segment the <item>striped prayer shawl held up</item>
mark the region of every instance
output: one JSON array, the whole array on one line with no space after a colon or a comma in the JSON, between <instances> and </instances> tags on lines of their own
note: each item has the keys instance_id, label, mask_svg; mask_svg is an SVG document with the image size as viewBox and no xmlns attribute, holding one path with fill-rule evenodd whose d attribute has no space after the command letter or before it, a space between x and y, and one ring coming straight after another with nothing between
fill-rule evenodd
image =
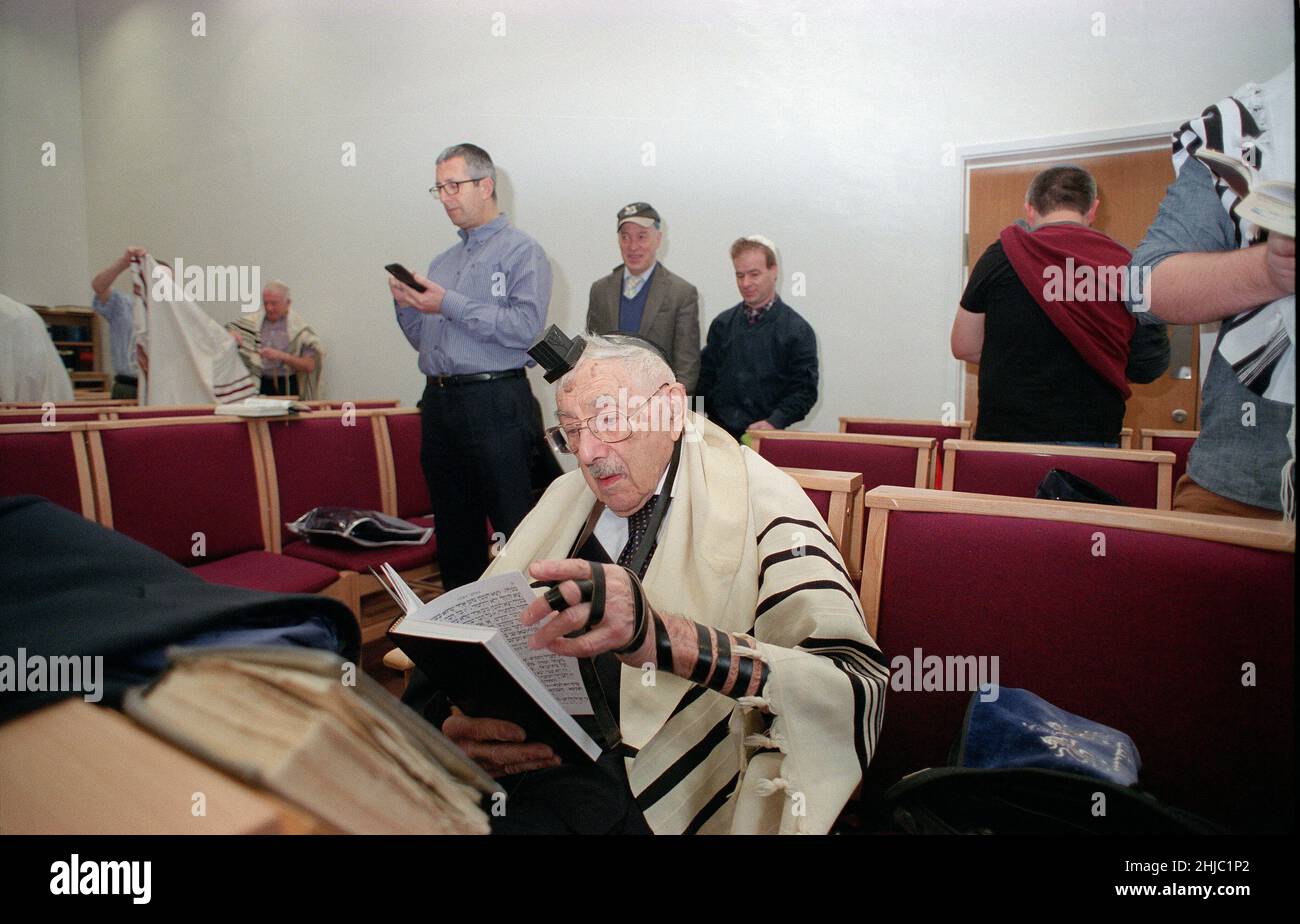
<instances>
[{"instance_id":1,"label":"striped prayer shawl held up","mask_svg":"<svg viewBox=\"0 0 1300 924\"><path fill-rule=\"evenodd\" d=\"M1252 82L1182 125L1172 135L1172 161L1177 174L1202 147L1235 157L1254 167L1264 179L1294 179L1294 66L1264 86ZM1246 388L1268 399L1295 405L1295 359L1294 294L1245 312L1224 321L1217 348ZM1234 228L1237 246L1245 248L1257 242L1259 229L1234 211L1240 197L1224 180L1212 172L1215 190Z\"/></svg>"},{"instance_id":2,"label":"striped prayer shawl held up","mask_svg":"<svg viewBox=\"0 0 1300 924\"><path fill-rule=\"evenodd\" d=\"M132 260L135 338L146 356L148 371L142 368L138 387L139 403L145 405L225 404L241 401L258 393L260 385L249 373L240 357L234 339L196 303L188 299L162 300L153 298L153 285L159 265L150 254Z\"/></svg>"},{"instance_id":3,"label":"striped prayer shawl held up","mask_svg":"<svg viewBox=\"0 0 1300 924\"><path fill-rule=\"evenodd\" d=\"M661 613L677 615L745 637L770 671L762 697L735 700L663 671L655 672L653 686L643 683L643 671L624 665L620 685L620 722L630 787L649 825L657 833L825 833L835 820L872 756L880 725L888 673L885 659L868 634L855 590L827 528L809 499L792 479L703 418L688 412L674 504L643 582L652 605ZM526 569L533 560L564 558L596 502L580 472L570 472L553 483L486 572Z\"/></svg>"}]
</instances>

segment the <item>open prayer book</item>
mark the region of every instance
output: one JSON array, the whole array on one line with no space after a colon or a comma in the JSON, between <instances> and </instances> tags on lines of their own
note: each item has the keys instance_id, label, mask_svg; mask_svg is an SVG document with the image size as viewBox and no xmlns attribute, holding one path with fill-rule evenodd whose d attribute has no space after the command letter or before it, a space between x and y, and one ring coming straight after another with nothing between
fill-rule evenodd
<instances>
[{"instance_id":1,"label":"open prayer book","mask_svg":"<svg viewBox=\"0 0 1300 924\"><path fill-rule=\"evenodd\" d=\"M576 659L527 646L534 628L521 625L520 613L537 596L520 571L505 572L453 590L423 604L392 567L386 564L375 574L404 612L388 629L389 638L467 715L508 720L526 729L528 740L549 744L563 760L598 759L602 749L572 717L594 714Z\"/></svg>"},{"instance_id":2,"label":"open prayer book","mask_svg":"<svg viewBox=\"0 0 1300 924\"><path fill-rule=\"evenodd\" d=\"M1236 208L1237 215L1262 228L1289 237L1295 238L1295 183L1286 181L1261 179L1255 169L1239 159L1220 152L1202 147L1194 153L1210 170L1224 181L1241 199Z\"/></svg>"},{"instance_id":3,"label":"open prayer book","mask_svg":"<svg viewBox=\"0 0 1300 924\"><path fill-rule=\"evenodd\" d=\"M302 402L283 398L250 397L240 402L217 405L213 413L233 415L244 417L275 417L310 410L310 406Z\"/></svg>"}]
</instances>

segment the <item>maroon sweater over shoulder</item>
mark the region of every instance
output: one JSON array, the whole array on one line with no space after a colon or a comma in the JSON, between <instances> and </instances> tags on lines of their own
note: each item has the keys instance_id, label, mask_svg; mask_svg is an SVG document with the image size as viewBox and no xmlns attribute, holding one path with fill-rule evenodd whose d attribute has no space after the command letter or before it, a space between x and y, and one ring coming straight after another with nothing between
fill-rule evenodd
<instances>
[{"instance_id":1,"label":"maroon sweater over shoulder","mask_svg":"<svg viewBox=\"0 0 1300 924\"><path fill-rule=\"evenodd\" d=\"M999 234L1002 246L1019 279L1051 321L1077 350L1083 360L1127 399L1131 393L1126 374L1130 342L1136 325L1119 292L1112 283L1119 278L1116 269L1126 272L1132 254L1125 247L1104 234L1080 224L1066 223L1044 225L1031 232L1019 225L1010 225ZM1093 283L1088 287L1096 297L1085 301L1063 298L1074 294L1089 273ZM1049 285L1053 279L1064 280L1063 285ZM1051 267L1059 268L1057 272L1048 272Z\"/></svg>"}]
</instances>

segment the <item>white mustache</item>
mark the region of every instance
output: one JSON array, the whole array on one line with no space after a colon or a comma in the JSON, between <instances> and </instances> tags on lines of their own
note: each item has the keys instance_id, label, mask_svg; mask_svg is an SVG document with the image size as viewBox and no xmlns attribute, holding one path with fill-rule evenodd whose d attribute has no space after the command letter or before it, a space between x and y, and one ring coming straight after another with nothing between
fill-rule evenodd
<instances>
[{"instance_id":1,"label":"white mustache","mask_svg":"<svg viewBox=\"0 0 1300 924\"><path fill-rule=\"evenodd\" d=\"M626 473L624 466L616 460L607 458L595 461L587 466L589 472L596 478L602 478L614 475L621 475Z\"/></svg>"}]
</instances>

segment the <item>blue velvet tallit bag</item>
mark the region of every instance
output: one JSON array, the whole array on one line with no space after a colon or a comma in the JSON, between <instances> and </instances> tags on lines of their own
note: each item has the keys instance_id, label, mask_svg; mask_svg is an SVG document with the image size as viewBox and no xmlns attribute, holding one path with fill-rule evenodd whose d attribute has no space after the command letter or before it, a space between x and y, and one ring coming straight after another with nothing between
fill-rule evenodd
<instances>
[{"instance_id":1,"label":"blue velvet tallit bag","mask_svg":"<svg viewBox=\"0 0 1300 924\"><path fill-rule=\"evenodd\" d=\"M1137 785L1141 762L1135 742L1124 732L1068 712L1026 690L1003 687L995 700L985 701L984 693L973 694L948 766L917 771L902 778L884 796L894 823L906 833L1061 834L1158 834L1223 833L1222 827L1162 802Z\"/></svg>"}]
</instances>

